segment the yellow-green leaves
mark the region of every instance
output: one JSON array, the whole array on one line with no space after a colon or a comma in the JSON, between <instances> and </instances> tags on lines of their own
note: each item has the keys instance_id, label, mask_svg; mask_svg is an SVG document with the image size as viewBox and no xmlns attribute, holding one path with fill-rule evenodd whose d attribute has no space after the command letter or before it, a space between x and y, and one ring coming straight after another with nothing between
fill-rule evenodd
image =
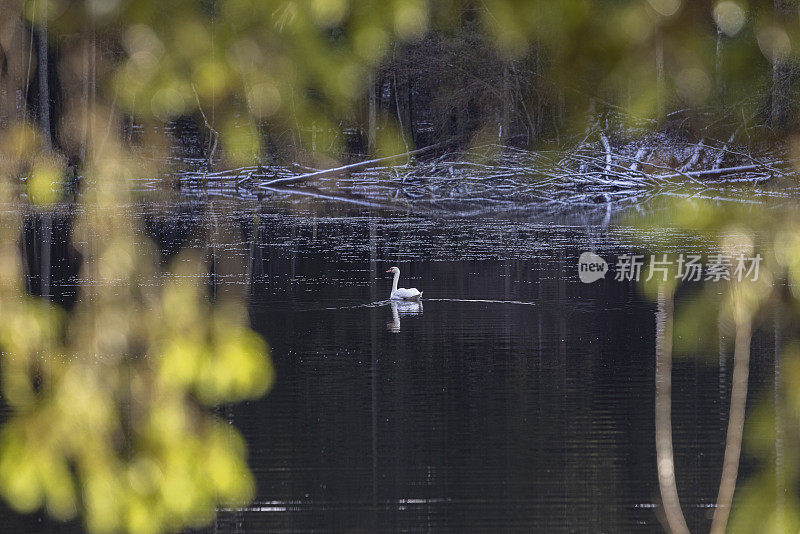
<instances>
[{"instance_id":1,"label":"yellow-green leaves","mask_svg":"<svg viewBox=\"0 0 800 534\"><path fill-rule=\"evenodd\" d=\"M160 317L155 317L158 327L158 346L162 356L156 363L156 372L160 386L164 388L191 392L202 402L209 405L258 397L264 394L275 378L268 357L268 349L263 340L248 328L243 310L233 302L213 307L204 302L199 286L176 280L167 285Z\"/></svg>"},{"instance_id":2,"label":"yellow-green leaves","mask_svg":"<svg viewBox=\"0 0 800 534\"><path fill-rule=\"evenodd\" d=\"M0 294L0 344L4 351L2 375L3 396L15 412L0 434L0 492L15 509L29 513L43 506L56 519L71 519L81 510L90 532L163 532L208 523L218 506L244 505L254 494L254 483L245 463L245 445L234 429L218 421L201 407L259 397L272 385L273 375L265 342L247 326L247 315L236 302L212 305L203 291L202 277L185 275L202 271L197 261L181 259L179 273L161 288L142 295L134 291L122 291L145 265L126 254L115 233L106 250L117 252L114 259L93 259L106 266L91 297L70 314L57 312L50 304L26 297L11 310L18 295ZM65 327L73 329L72 336L53 336Z\"/></svg>"},{"instance_id":3,"label":"yellow-green leaves","mask_svg":"<svg viewBox=\"0 0 800 534\"><path fill-rule=\"evenodd\" d=\"M333 27L341 24L346 14L349 7L349 0L311 0L310 4L312 16L315 23L323 27Z\"/></svg>"},{"instance_id":4,"label":"yellow-green leaves","mask_svg":"<svg viewBox=\"0 0 800 534\"><path fill-rule=\"evenodd\" d=\"M58 218L64 171L61 159L40 152L32 129L18 123L0 132L0 180L0 300L0 388L10 412L0 432L0 494L13 509L25 513L43 510L58 521L81 517L89 532L172 532L209 523L218 506L243 506L254 495L255 484L246 464L246 446L236 430L210 413L209 406L263 396L274 380L266 343L250 328L242 304L229 298L212 304L206 291L203 261L182 255L169 267L161 266L156 248L143 233L131 209L130 179L143 168L108 129L106 118L100 135L88 131L84 190L73 212L73 233L83 240L74 244L83 259L77 303L68 311L29 293L24 283L20 239L24 214L38 220ZM150 42L147 31L141 30L138 39ZM167 114L175 109L171 103L163 108Z\"/></svg>"}]
</instances>

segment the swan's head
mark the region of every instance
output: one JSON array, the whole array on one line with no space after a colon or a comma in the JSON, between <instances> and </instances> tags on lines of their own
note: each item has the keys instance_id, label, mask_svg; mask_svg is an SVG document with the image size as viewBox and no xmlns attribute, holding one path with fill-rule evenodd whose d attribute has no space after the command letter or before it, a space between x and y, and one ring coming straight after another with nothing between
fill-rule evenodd
<instances>
[{"instance_id":1,"label":"swan's head","mask_svg":"<svg viewBox=\"0 0 800 534\"><path fill-rule=\"evenodd\" d=\"M399 274L400 271L398 267L392 267L386 271L388 273Z\"/></svg>"}]
</instances>

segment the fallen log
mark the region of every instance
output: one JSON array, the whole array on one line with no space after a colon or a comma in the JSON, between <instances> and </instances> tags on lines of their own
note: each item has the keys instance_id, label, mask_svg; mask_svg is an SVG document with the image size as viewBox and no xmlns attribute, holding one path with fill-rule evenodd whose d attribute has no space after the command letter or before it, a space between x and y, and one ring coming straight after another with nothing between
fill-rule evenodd
<instances>
[{"instance_id":1,"label":"fallen log","mask_svg":"<svg viewBox=\"0 0 800 534\"><path fill-rule=\"evenodd\" d=\"M769 173L775 172L780 173L777 167L788 167L792 164L787 161L774 161L774 162L745 165L715 169L707 169L703 170L682 172L677 169L656 164L649 162L644 165L663 170L670 174L664 174L646 173L646 175L654 179L668 181L680 178L689 178L693 183L703 184L695 179L705 177L718 177L730 174L757 171L761 171ZM632 160L632 158L622 155L617 156L622 159Z\"/></svg>"},{"instance_id":2,"label":"fallen log","mask_svg":"<svg viewBox=\"0 0 800 534\"><path fill-rule=\"evenodd\" d=\"M439 143L430 146L387 157L373 159L346 165L334 168L321 170L313 172L290 177L279 178L271 180L262 184L258 184L258 187L264 188L278 184L321 178L368 168L377 164L389 162L397 159L420 155L445 146L446 143Z\"/></svg>"},{"instance_id":3,"label":"fallen log","mask_svg":"<svg viewBox=\"0 0 800 534\"><path fill-rule=\"evenodd\" d=\"M764 164L755 164L724 168L692 171L668 175L657 175L663 179L674 179L688 176L693 178L706 177L717 177L729 174L757 171L765 171L769 172L771 167L786 166L790 164L782 161L771 162L768 166Z\"/></svg>"}]
</instances>

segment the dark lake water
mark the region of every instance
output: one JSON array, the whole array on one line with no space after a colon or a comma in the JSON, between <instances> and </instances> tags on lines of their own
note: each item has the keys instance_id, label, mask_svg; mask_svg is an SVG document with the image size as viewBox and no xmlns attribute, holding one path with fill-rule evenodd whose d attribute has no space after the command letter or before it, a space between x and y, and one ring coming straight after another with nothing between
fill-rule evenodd
<instances>
[{"instance_id":1,"label":"dark lake water","mask_svg":"<svg viewBox=\"0 0 800 534\"><path fill-rule=\"evenodd\" d=\"M269 342L278 379L273 390L260 400L218 408L218 413L243 433L249 446L249 463L258 481L257 499L245 510L221 510L211 532L661 532L655 446L655 370L656 306L631 283L606 279L587 286L577 279L577 256L591 249L606 257L642 249L659 238L625 226L597 227L535 224L501 218L428 220L394 213L354 212L320 215L254 205L217 205L209 211L200 205L180 204L166 208L141 207L150 234L157 238L166 260L180 246L203 247L215 267L208 282L211 293L235 293L247 298L252 325ZM672 413L677 484L690 530L708 530L721 472L727 423L732 355L715 353L705 358L676 357L673 370ZM775 378L772 336L767 330L756 335L751 363L751 400L769 398ZM78 281L57 245L53 253L54 274L47 282L55 296L68 304ZM401 285L425 291L422 305L391 306L387 301L392 278L385 271L395 264L402 270ZM680 252L701 250L703 243L686 242ZM740 474L745 480L751 467L745 456ZM33 271L31 285L40 284L41 275ZM6 511L9 521L23 521Z\"/></svg>"}]
</instances>

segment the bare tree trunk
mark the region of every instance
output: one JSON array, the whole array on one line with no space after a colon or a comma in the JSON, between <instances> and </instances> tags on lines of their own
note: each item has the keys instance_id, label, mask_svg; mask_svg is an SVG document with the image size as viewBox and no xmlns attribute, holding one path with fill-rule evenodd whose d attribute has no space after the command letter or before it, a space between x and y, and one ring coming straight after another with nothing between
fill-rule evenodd
<instances>
[{"instance_id":1,"label":"bare tree trunk","mask_svg":"<svg viewBox=\"0 0 800 534\"><path fill-rule=\"evenodd\" d=\"M535 69L535 75L537 80L536 87L536 107L535 111L536 115L535 121L534 135L537 140L541 137L544 128L543 117L545 112L544 83L543 85L544 75L543 71L542 50L541 35L537 33L536 42ZM540 1L536 3L537 16L539 15L543 5Z\"/></svg>"},{"instance_id":2,"label":"bare tree trunk","mask_svg":"<svg viewBox=\"0 0 800 534\"><path fill-rule=\"evenodd\" d=\"M791 77L793 68L790 59L777 50L773 50L772 64L773 74L772 100L770 121L773 128L784 128L789 120L791 97ZM796 0L774 0L773 16L776 24L781 24L796 12Z\"/></svg>"},{"instance_id":3,"label":"bare tree trunk","mask_svg":"<svg viewBox=\"0 0 800 534\"><path fill-rule=\"evenodd\" d=\"M396 45L395 45L392 56L394 65L392 69L393 92L396 110L396 115L398 123L398 128L400 132L401 139L408 153L409 149L409 145L406 136L400 103L398 82L396 58Z\"/></svg>"},{"instance_id":4,"label":"bare tree trunk","mask_svg":"<svg viewBox=\"0 0 800 534\"><path fill-rule=\"evenodd\" d=\"M737 480L744 424L749 372L749 363L751 336L751 323L749 318L737 321L734 354L734 365L729 415L723 466L716 506L713 516L710 532L714 534L725 534Z\"/></svg>"},{"instance_id":5,"label":"bare tree trunk","mask_svg":"<svg viewBox=\"0 0 800 534\"><path fill-rule=\"evenodd\" d=\"M8 89L10 85L2 74L0 74L0 128L4 128L10 120L10 115L8 112L9 107L8 104Z\"/></svg>"},{"instance_id":6,"label":"bare tree trunk","mask_svg":"<svg viewBox=\"0 0 800 534\"><path fill-rule=\"evenodd\" d=\"M377 126L377 113L376 90L375 75L370 75L368 83L368 121L367 144L368 153L373 154L376 148Z\"/></svg>"},{"instance_id":7,"label":"bare tree trunk","mask_svg":"<svg viewBox=\"0 0 800 534\"><path fill-rule=\"evenodd\" d=\"M43 4L41 21L39 25L38 54L39 107L40 121L40 126L42 138L42 146L43 150L49 152L52 148L50 114L50 106L49 79L48 48L47 11L47 0L42 0Z\"/></svg>"},{"instance_id":8,"label":"bare tree trunk","mask_svg":"<svg viewBox=\"0 0 800 534\"><path fill-rule=\"evenodd\" d=\"M89 141L93 144L92 140L96 138L96 127L95 110L97 103L97 47L96 32L93 21L92 26L90 52L91 52L90 63L90 91L89 96L90 108L90 119L89 123L90 129Z\"/></svg>"},{"instance_id":9,"label":"bare tree trunk","mask_svg":"<svg viewBox=\"0 0 800 534\"><path fill-rule=\"evenodd\" d=\"M725 108L725 90L723 74L723 37L724 35L721 29L717 26L716 45L715 82L717 98L720 114L724 116Z\"/></svg>"},{"instance_id":10,"label":"bare tree trunk","mask_svg":"<svg viewBox=\"0 0 800 534\"><path fill-rule=\"evenodd\" d=\"M664 513L670 531L674 534L688 534L689 530L681 509L676 483L672 437L671 408L672 335L673 319L673 291L661 284L658 291L656 323L655 424L658 480Z\"/></svg>"},{"instance_id":11,"label":"bare tree trunk","mask_svg":"<svg viewBox=\"0 0 800 534\"><path fill-rule=\"evenodd\" d=\"M408 117L408 127L411 138L412 145L416 147L419 145L414 125L414 115L413 104L414 104L412 79L410 75L407 75L405 79L407 84L407 95Z\"/></svg>"},{"instance_id":12,"label":"bare tree trunk","mask_svg":"<svg viewBox=\"0 0 800 534\"><path fill-rule=\"evenodd\" d=\"M511 109L510 109L512 98L510 83L510 69L508 63L505 61L503 68L503 87L502 120L500 140L502 142L510 137L510 125Z\"/></svg>"},{"instance_id":13,"label":"bare tree trunk","mask_svg":"<svg viewBox=\"0 0 800 534\"><path fill-rule=\"evenodd\" d=\"M665 119L665 77L664 56L662 32L659 22L657 20L655 31L655 48L657 95L657 119L660 124Z\"/></svg>"},{"instance_id":14,"label":"bare tree trunk","mask_svg":"<svg viewBox=\"0 0 800 534\"><path fill-rule=\"evenodd\" d=\"M47 16L47 0L42 0L43 4L41 20L39 24L38 47L39 113L43 152L52 152L52 141L51 134L49 78L48 43ZM50 298L51 251L52 245L52 212L42 213L41 295L45 298Z\"/></svg>"},{"instance_id":15,"label":"bare tree trunk","mask_svg":"<svg viewBox=\"0 0 800 534\"><path fill-rule=\"evenodd\" d=\"M81 132L82 133L80 151L80 160L82 165L85 164L87 152L89 124L88 126L89 112L90 62L90 51L91 43L88 39L84 44L82 69L83 71L83 79L82 96L81 100L83 120Z\"/></svg>"},{"instance_id":16,"label":"bare tree trunk","mask_svg":"<svg viewBox=\"0 0 800 534\"><path fill-rule=\"evenodd\" d=\"M1 114L4 120L11 122L21 119L24 115L24 103L23 96L25 91L26 81L25 77L26 57L25 51L29 50L30 44L28 36L28 32L18 17L9 17L9 20L0 21L0 50L4 51L3 58L5 65L4 72L0 74L0 84L2 85L3 101Z\"/></svg>"},{"instance_id":17,"label":"bare tree trunk","mask_svg":"<svg viewBox=\"0 0 800 534\"><path fill-rule=\"evenodd\" d=\"M399 99L398 92L397 75L396 70L393 74L393 91L395 103L396 111L396 115L398 123L398 128L400 133L401 139L404 145L407 153L409 150L409 145L406 136L405 129L402 116L402 112Z\"/></svg>"},{"instance_id":18,"label":"bare tree trunk","mask_svg":"<svg viewBox=\"0 0 800 534\"><path fill-rule=\"evenodd\" d=\"M33 48L33 22L32 20L30 30L27 34L27 40L25 48L28 50L27 66L23 77L20 69L20 83L17 88L16 93L16 102L17 118L27 119L27 96L30 84L30 73L32 64Z\"/></svg>"}]
</instances>

